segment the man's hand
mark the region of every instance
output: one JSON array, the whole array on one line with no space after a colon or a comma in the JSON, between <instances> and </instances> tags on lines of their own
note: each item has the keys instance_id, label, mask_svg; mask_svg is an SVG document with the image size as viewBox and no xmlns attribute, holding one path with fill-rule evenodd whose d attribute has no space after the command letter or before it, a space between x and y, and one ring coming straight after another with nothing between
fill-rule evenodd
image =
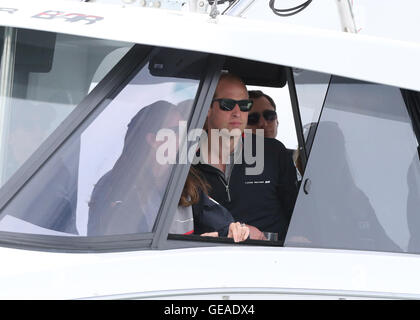
<instances>
[{"instance_id":1,"label":"man's hand","mask_svg":"<svg viewBox=\"0 0 420 320\"><path fill-rule=\"evenodd\" d=\"M239 242L243 241L247 239L250 233L249 227L245 225L238 222L234 223L231 223L229 226L228 238L233 238L234 242Z\"/></svg>"},{"instance_id":2,"label":"man's hand","mask_svg":"<svg viewBox=\"0 0 420 320\"><path fill-rule=\"evenodd\" d=\"M228 238L233 238L234 242L240 242L245 240L249 238L250 233L250 229L247 225L236 222L237 223L232 223L229 225ZM219 236L218 232L207 232L209 233L205 233L201 234L201 236L212 237L217 237ZM254 228L259 231L257 228L253 227Z\"/></svg>"},{"instance_id":3,"label":"man's hand","mask_svg":"<svg viewBox=\"0 0 420 320\"><path fill-rule=\"evenodd\" d=\"M250 232L250 239L257 240L267 240L263 233L257 228L253 226L247 225L245 225L249 228Z\"/></svg>"}]
</instances>

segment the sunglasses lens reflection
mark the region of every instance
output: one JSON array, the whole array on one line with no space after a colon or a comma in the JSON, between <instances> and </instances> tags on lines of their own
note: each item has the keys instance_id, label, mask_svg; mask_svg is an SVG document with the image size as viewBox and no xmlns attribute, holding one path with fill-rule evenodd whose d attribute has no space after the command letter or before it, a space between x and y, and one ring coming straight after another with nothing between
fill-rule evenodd
<instances>
[{"instance_id":1,"label":"sunglasses lens reflection","mask_svg":"<svg viewBox=\"0 0 420 320\"><path fill-rule=\"evenodd\" d=\"M220 108L225 111L232 111L235 106L235 101L233 100L224 99L220 99L219 101L220 105Z\"/></svg>"},{"instance_id":2,"label":"sunglasses lens reflection","mask_svg":"<svg viewBox=\"0 0 420 320\"><path fill-rule=\"evenodd\" d=\"M251 109L253 102L249 100L241 100L225 99L221 98L223 99L216 99L213 101L218 101L219 103L220 108L225 111L232 111L235 107L237 103L241 111L243 112L247 112Z\"/></svg>"},{"instance_id":3,"label":"sunglasses lens reflection","mask_svg":"<svg viewBox=\"0 0 420 320\"><path fill-rule=\"evenodd\" d=\"M269 110L265 110L263 113L264 118L268 121L272 121L276 119L277 117L277 115L275 111Z\"/></svg>"},{"instance_id":4,"label":"sunglasses lens reflection","mask_svg":"<svg viewBox=\"0 0 420 320\"><path fill-rule=\"evenodd\" d=\"M255 125L259 122L261 114L257 112L255 112L248 115L248 125ZM271 110L265 110L262 114L262 115L266 121L274 121L276 118L277 120L277 115L275 111Z\"/></svg>"}]
</instances>

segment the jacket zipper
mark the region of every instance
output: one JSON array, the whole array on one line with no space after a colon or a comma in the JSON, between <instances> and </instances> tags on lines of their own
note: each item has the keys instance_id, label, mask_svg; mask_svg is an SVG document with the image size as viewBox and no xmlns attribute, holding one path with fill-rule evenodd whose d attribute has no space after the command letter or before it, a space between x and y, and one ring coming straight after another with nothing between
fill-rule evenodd
<instances>
[{"instance_id":1,"label":"jacket zipper","mask_svg":"<svg viewBox=\"0 0 420 320\"><path fill-rule=\"evenodd\" d=\"M209 166L215 170L220 180L225 188L227 194L228 202L229 204L231 201L231 197L229 185L230 179L232 175L234 167L234 165L233 163L229 177L226 182L225 176L224 172L223 172L219 169L210 165L207 166Z\"/></svg>"},{"instance_id":2,"label":"jacket zipper","mask_svg":"<svg viewBox=\"0 0 420 320\"><path fill-rule=\"evenodd\" d=\"M220 174L219 177L220 180L224 186L226 190L228 200L229 204L231 202L231 198L229 186L229 180L226 184L224 179Z\"/></svg>"},{"instance_id":3,"label":"jacket zipper","mask_svg":"<svg viewBox=\"0 0 420 320\"><path fill-rule=\"evenodd\" d=\"M225 181L226 181L223 173L221 172L223 171L218 170L218 176L220 180L224 186L227 194L228 202L229 203L231 202L231 198L229 186L229 183L232 172L231 173L226 183ZM232 170L233 172L233 167Z\"/></svg>"}]
</instances>

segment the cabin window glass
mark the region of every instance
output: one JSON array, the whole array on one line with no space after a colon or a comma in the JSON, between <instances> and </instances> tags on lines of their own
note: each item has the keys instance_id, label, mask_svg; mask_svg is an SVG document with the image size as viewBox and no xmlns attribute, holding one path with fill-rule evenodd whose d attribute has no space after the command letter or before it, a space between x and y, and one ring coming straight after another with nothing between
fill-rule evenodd
<instances>
[{"instance_id":1,"label":"cabin window glass","mask_svg":"<svg viewBox=\"0 0 420 320\"><path fill-rule=\"evenodd\" d=\"M175 167L177 152L181 147L180 133L186 128L205 65L207 55L166 49L156 49L151 54L147 62L120 91L102 103L77 130L43 166L29 182L3 210L0 217L0 230L25 233L70 236L97 236L148 233L153 231L155 221L167 188L172 169Z\"/></svg>"},{"instance_id":2,"label":"cabin window glass","mask_svg":"<svg viewBox=\"0 0 420 320\"><path fill-rule=\"evenodd\" d=\"M1 27L0 25L0 75L1 73L2 67L1 63L3 54L4 43L4 39L5 27Z\"/></svg>"},{"instance_id":3,"label":"cabin window glass","mask_svg":"<svg viewBox=\"0 0 420 320\"><path fill-rule=\"evenodd\" d=\"M317 125L327 91L331 75L301 69L293 68L293 75L295 83L303 131L306 147L307 155L309 155Z\"/></svg>"},{"instance_id":4,"label":"cabin window glass","mask_svg":"<svg viewBox=\"0 0 420 320\"><path fill-rule=\"evenodd\" d=\"M366 250L397 252L420 252L420 222L419 218L420 196L420 166L416 140L401 92L398 88L346 79L333 76L316 133L311 153L288 232L285 245L292 246Z\"/></svg>"},{"instance_id":5,"label":"cabin window glass","mask_svg":"<svg viewBox=\"0 0 420 320\"><path fill-rule=\"evenodd\" d=\"M249 113L249 119L247 128L254 129L265 129L264 133L266 137L275 138L280 141L289 149L293 150L297 149L297 140L289 91L287 82L283 88L252 86L248 85L247 88L250 91L260 91L264 94L269 96L273 101L276 107L270 107L271 103L264 97L259 97ZM262 113L266 109L271 110L275 110L277 115L275 120L265 119ZM254 113L258 113L258 122L256 122ZM277 134L273 134L274 131Z\"/></svg>"},{"instance_id":6,"label":"cabin window glass","mask_svg":"<svg viewBox=\"0 0 420 320\"><path fill-rule=\"evenodd\" d=\"M86 38L69 35L6 27L0 29L2 54L1 58L0 103L0 186L4 185L41 144L58 126L129 49L130 44L113 41Z\"/></svg>"}]
</instances>

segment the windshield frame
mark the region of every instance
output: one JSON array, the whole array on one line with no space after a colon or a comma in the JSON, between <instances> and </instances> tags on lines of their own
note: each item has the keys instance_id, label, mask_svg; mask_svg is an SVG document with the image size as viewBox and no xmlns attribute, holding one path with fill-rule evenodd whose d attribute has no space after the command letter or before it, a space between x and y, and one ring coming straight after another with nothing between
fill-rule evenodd
<instances>
[{"instance_id":1,"label":"windshield frame","mask_svg":"<svg viewBox=\"0 0 420 320\"><path fill-rule=\"evenodd\" d=\"M152 248L161 249L169 248L175 244L176 247L184 247L181 241L171 241L168 237L168 233L174 217L175 213L191 164L184 165L176 164L169 181L169 187L163 199L162 205L156 221L156 235L152 244ZM209 55L208 67L205 73L205 77L201 82L198 92L198 97L195 103L195 107L188 125L188 131L192 128L203 128L218 82L220 76L223 63L225 58L222 56ZM189 142L188 149L193 142Z\"/></svg>"},{"instance_id":2,"label":"windshield frame","mask_svg":"<svg viewBox=\"0 0 420 320\"><path fill-rule=\"evenodd\" d=\"M292 108L295 126L298 143L298 149L302 163L302 171L303 169L302 176L305 171L308 155L305 144L305 140L303 132L303 127L301 118L299 105L297 93L292 68L286 66L286 72L288 85Z\"/></svg>"},{"instance_id":3,"label":"windshield frame","mask_svg":"<svg viewBox=\"0 0 420 320\"><path fill-rule=\"evenodd\" d=\"M70 114L17 171L0 189L0 210L3 210L37 173L50 158L54 155L73 133L93 112L101 112L104 107L102 102L119 92L129 80L135 74L146 64L153 47L135 44L128 52L78 105ZM129 244L126 240L127 236L115 237L67 237L9 232L0 232L0 246L19 248L53 251L58 250L84 252L111 250L121 242L125 242L124 248L150 247L152 237L152 233L137 234L130 237Z\"/></svg>"}]
</instances>

